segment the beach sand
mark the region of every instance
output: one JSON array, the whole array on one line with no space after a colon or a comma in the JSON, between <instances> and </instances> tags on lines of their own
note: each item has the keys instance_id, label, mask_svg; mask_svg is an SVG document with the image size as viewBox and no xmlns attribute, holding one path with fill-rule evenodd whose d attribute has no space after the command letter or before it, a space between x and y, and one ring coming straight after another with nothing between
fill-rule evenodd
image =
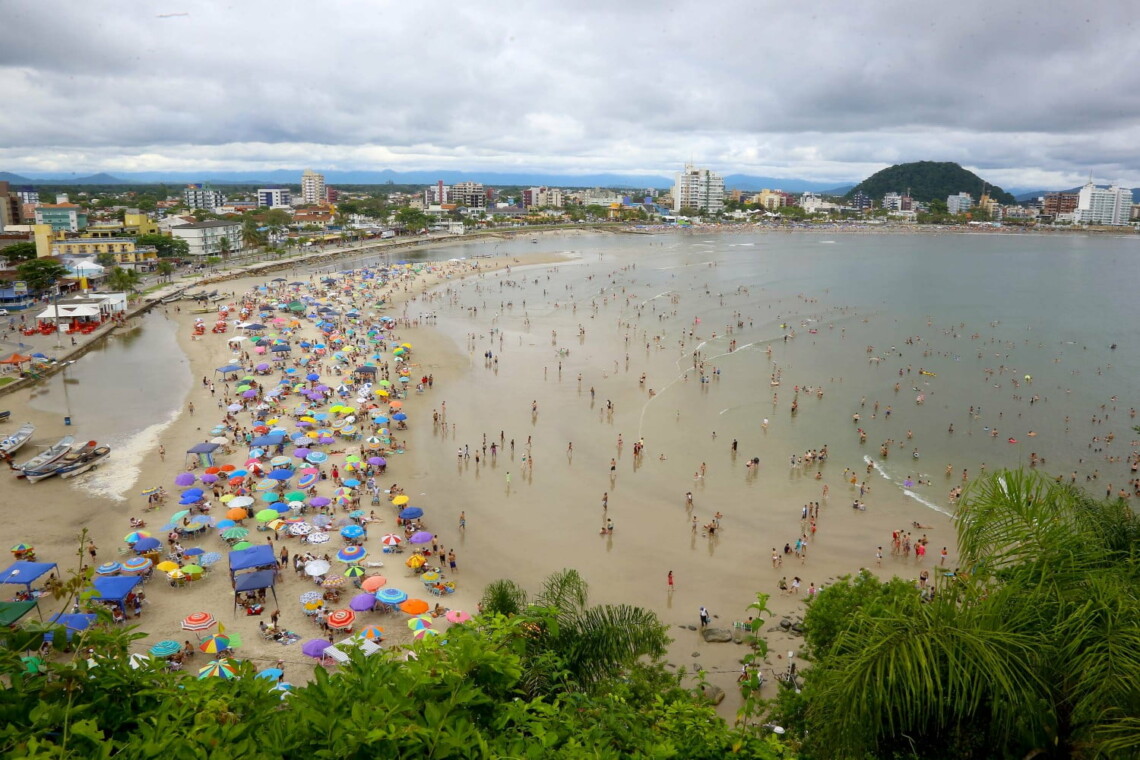
<instances>
[{"instance_id":1,"label":"beach sand","mask_svg":"<svg viewBox=\"0 0 1140 760\"><path fill-rule=\"evenodd\" d=\"M458 279L471 262L450 264L451 274L421 276L399 293L388 313L413 319L432 311L444 325L399 328L398 336L414 345L414 374L434 374L434 389L409 399L408 453L392 457L382 484L397 482L426 513L425 523L458 558L457 591L445 604L473 612L485 582L509 577L534 590L549 572L576 567L591 584L592 602L646 605L671 626L670 661L681 667L699 666L729 695L721 709L728 716L739 703L734 684L745 649L736 643L706 644L695 630L699 606L711 610L715 628L745 620L756 591L771 593L772 622L799 615L809 588L865 566L882 575L916 576L915 561L890 556L889 534L921 515L934 548L923 566L937 566L937 547L954 544L950 520L897 498L865 513L848 508L853 494L840 473L844 462L829 462L820 481L808 469L783 467L777 460L798 448L776 424L766 432L731 416L718 423L718 438L710 438L707 417L715 402L702 403L695 384L652 402L636 379L645 366L657 373L676 356L634 356L628 366L613 367L622 350L615 308L603 310L581 339L564 331L562 341L511 326L500 345L490 338L496 317L465 311L474 291L509 277L496 271L512 263L512 277L535 276L566 257L554 247L519 259L479 259L480 273ZM144 517L153 529L178 507L174 498L156 512L143 514L142 488L171 485L188 447L205 439L223 412L200 382L233 357L225 334L190 340L193 316L182 302L140 319L177 321L178 339L190 362L193 385L180 415L155 435L155 446L138 462L142 473L124 501L92 496L69 480L9 484L13 511L5 534L36 546L40 560L58 561L65 572L80 563L78 532L85 527L99 549L98 562L119 559L130 516ZM242 640L237 655L264 668L284 659L289 681L304 681L312 666L296 646L262 642L256 627L263 618L235 616L223 562L209 577L178 589L157 578L145 588L148 602L138 626L149 633L138 650L164 638L195 639L178 624L190 612L209 611ZM321 633L301 612L296 597L314 586L288 569L277 588L282 625L306 639ZM780 554L785 565L773 569L770 550L796 538L801 529L799 506L820 500L822 514L806 560ZM800 646L797 636L769 632L771 678ZM63 433L57 418L31 410L16 393L11 406L40 427L39 441ZM415 595L419 582L397 557L382 569L392 585ZM691 490L700 526L723 511L722 531L714 538L692 531L684 494ZM492 442L500 433L516 443L489 462L481 447L484 432ZM402 619L376 618L397 645L411 638ZM270 277L263 274L218 285L239 294ZM369 544L394 524L392 510L385 504ZM803 579L798 597L777 591L778 579ZM752 451L764 451L764 464L755 476L744 467ZM570 348L559 379L552 355L556 345ZM631 453L639 432L647 437L647 453L637 461ZM446 403L446 428L432 425L432 411ZM184 545L222 550L214 535ZM423 294L437 283L453 291L426 299ZM602 262L574 260L568 264L608 271ZM872 549L884 545L883 567L876 566ZM616 526L612 534L598 534L607 516ZM490 346L499 363L486 363L480 355ZM467 530L458 531L459 511L466 511ZM704 477L693 477L699 462L708 463ZM222 460L241 464L243 449ZM677 585L670 591L665 578L671 569ZM646 407L669 411L646 418ZM525 438L534 439L524 466ZM157 443L166 447L166 461L159 461ZM729 446L734 437L742 442L735 456ZM608 511L601 510L602 493L608 493ZM456 456L466 444L472 457Z\"/></svg>"}]
</instances>

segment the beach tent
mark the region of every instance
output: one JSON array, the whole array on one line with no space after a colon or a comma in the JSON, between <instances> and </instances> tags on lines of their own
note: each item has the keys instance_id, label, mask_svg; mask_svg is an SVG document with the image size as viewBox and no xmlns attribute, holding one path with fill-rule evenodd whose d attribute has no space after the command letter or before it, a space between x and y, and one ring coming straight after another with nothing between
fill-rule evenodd
<instances>
[{"instance_id":1,"label":"beach tent","mask_svg":"<svg viewBox=\"0 0 1140 760\"><path fill-rule=\"evenodd\" d=\"M97 622L98 616L94 614L67 614L61 613L53 616L49 619L49 623L53 623L65 627L65 634L68 641L72 639L75 634L86 630Z\"/></svg>"},{"instance_id":2,"label":"beach tent","mask_svg":"<svg viewBox=\"0 0 1140 760\"><path fill-rule=\"evenodd\" d=\"M230 552L229 559L231 577L235 577L239 571L271 566L275 569L277 561L273 548L266 544L252 546L248 548Z\"/></svg>"},{"instance_id":3,"label":"beach tent","mask_svg":"<svg viewBox=\"0 0 1140 760\"><path fill-rule=\"evenodd\" d=\"M238 607L238 593L269 589L273 596L275 604L278 604L275 589L276 578L277 574L276 570L256 570L235 575L234 588L235 594L234 609L235 615ZM269 548L267 547L253 547L257 548Z\"/></svg>"},{"instance_id":4,"label":"beach tent","mask_svg":"<svg viewBox=\"0 0 1140 760\"><path fill-rule=\"evenodd\" d=\"M281 445L285 439L285 434L279 432L265 435L253 438L250 443L250 447L264 447Z\"/></svg>"},{"instance_id":5,"label":"beach tent","mask_svg":"<svg viewBox=\"0 0 1140 760\"><path fill-rule=\"evenodd\" d=\"M291 348L289 344L274 344L270 350L275 353L287 353L291 351Z\"/></svg>"},{"instance_id":6,"label":"beach tent","mask_svg":"<svg viewBox=\"0 0 1140 760\"><path fill-rule=\"evenodd\" d=\"M126 598L130 595L135 587L143 580L142 576L96 576L92 582L96 595L91 598L95 601L103 601L114 602L120 609L125 611L124 606Z\"/></svg>"},{"instance_id":7,"label":"beach tent","mask_svg":"<svg viewBox=\"0 0 1140 760\"><path fill-rule=\"evenodd\" d=\"M220 444L203 442L195 445L186 451L187 455L196 455L199 459L200 464L204 467L209 467L214 465L212 454L220 447Z\"/></svg>"},{"instance_id":8,"label":"beach tent","mask_svg":"<svg viewBox=\"0 0 1140 760\"><path fill-rule=\"evenodd\" d=\"M243 367L239 364L228 364L222 367L217 368L215 372L223 375L231 373L236 373L242 371Z\"/></svg>"},{"instance_id":9,"label":"beach tent","mask_svg":"<svg viewBox=\"0 0 1140 760\"><path fill-rule=\"evenodd\" d=\"M27 590L31 591L31 584L44 575L57 567L56 563L21 561L16 561L0 574L0 584L9 584L24 585Z\"/></svg>"},{"instance_id":10,"label":"beach tent","mask_svg":"<svg viewBox=\"0 0 1140 760\"><path fill-rule=\"evenodd\" d=\"M38 608L38 602L34 600L30 601L10 602L0 602L0 627L5 628L13 625L21 619L34 608Z\"/></svg>"}]
</instances>

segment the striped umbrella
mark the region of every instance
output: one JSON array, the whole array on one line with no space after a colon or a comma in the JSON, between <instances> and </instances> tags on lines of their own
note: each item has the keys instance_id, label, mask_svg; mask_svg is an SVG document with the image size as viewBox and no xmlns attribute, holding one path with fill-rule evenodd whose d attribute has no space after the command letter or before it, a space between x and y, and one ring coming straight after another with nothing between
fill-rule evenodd
<instances>
[{"instance_id":1,"label":"striped umbrella","mask_svg":"<svg viewBox=\"0 0 1140 760\"><path fill-rule=\"evenodd\" d=\"M370 625L362 629L358 635L359 637L375 641L380 641L383 637L384 629L374 625Z\"/></svg>"},{"instance_id":2,"label":"striped umbrella","mask_svg":"<svg viewBox=\"0 0 1140 760\"><path fill-rule=\"evenodd\" d=\"M221 660L211 661L204 667L199 670L198 679L204 679L214 677L225 679L234 679L237 675L237 671L233 664L226 658Z\"/></svg>"},{"instance_id":3,"label":"striped umbrella","mask_svg":"<svg viewBox=\"0 0 1140 760\"><path fill-rule=\"evenodd\" d=\"M432 619L430 615L421 614L412 617L407 621L408 626L411 630L416 631L425 628L432 628Z\"/></svg>"},{"instance_id":4,"label":"striped umbrella","mask_svg":"<svg viewBox=\"0 0 1140 760\"><path fill-rule=\"evenodd\" d=\"M134 573L143 572L149 569L154 564L151 560L145 557L134 557L126 560L122 563L123 570Z\"/></svg>"},{"instance_id":5,"label":"striped umbrella","mask_svg":"<svg viewBox=\"0 0 1140 760\"><path fill-rule=\"evenodd\" d=\"M356 613L349 609L338 609L328 614L325 620L327 627L334 629L342 629L350 627L355 621Z\"/></svg>"},{"instance_id":6,"label":"striped umbrella","mask_svg":"<svg viewBox=\"0 0 1140 760\"><path fill-rule=\"evenodd\" d=\"M205 653L216 654L224 651L228 649L230 644L230 639L226 635L216 634L207 637L203 639L199 646L200 650Z\"/></svg>"},{"instance_id":7,"label":"striped umbrella","mask_svg":"<svg viewBox=\"0 0 1140 760\"><path fill-rule=\"evenodd\" d=\"M344 574L345 577L350 579L363 577L366 573L365 569L359 565L351 565L346 570Z\"/></svg>"},{"instance_id":8,"label":"striped umbrella","mask_svg":"<svg viewBox=\"0 0 1140 760\"><path fill-rule=\"evenodd\" d=\"M159 657L167 657L177 653L181 650L181 646L176 640L163 640L149 648L150 654Z\"/></svg>"},{"instance_id":9,"label":"striped umbrella","mask_svg":"<svg viewBox=\"0 0 1140 760\"><path fill-rule=\"evenodd\" d=\"M440 635L440 631L438 629L430 628L423 628L415 631L413 634L414 640L422 640L435 637Z\"/></svg>"},{"instance_id":10,"label":"striped umbrella","mask_svg":"<svg viewBox=\"0 0 1140 760\"><path fill-rule=\"evenodd\" d=\"M124 541L129 544L133 544L143 538L151 537L151 534L145 531L133 531L124 537Z\"/></svg>"},{"instance_id":11,"label":"striped umbrella","mask_svg":"<svg viewBox=\"0 0 1140 760\"><path fill-rule=\"evenodd\" d=\"M383 588L376 592L376 596L378 600L386 604L398 604L404 601L408 598L407 594L401 590L394 588Z\"/></svg>"},{"instance_id":12,"label":"striped umbrella","mask_svg":"<svg viewBox=\"0 0 1140 760\"><path fill-rule=\"evenodd\" d=\"M103 564L97 567L95 572L99 575L112 575L122 570L123 568L121 564L116 561L111 561Z\"/></svg>"},{"instance_id":13,"label":"striped umbrella","mask_svg":"<svg viewBox=\"0 0 1140 760\"><path fill-rule=\"evenodd\" d=\"M337 556L338 561L349 563L355 563L364 559L367 555L367 550L361 546L347 546L338 551Z\"/></svg>"},{"instance_id":14,"label":"striped umbrella","mask_svg":"<svg viewBox=\"0 0 1140 760\"><path fill-rule=\"evenodd\" d=\"M206 630L216 625L217 621L212 615L206 612L197 612L189 615L182 620L181 627L185 630L197 631Z\"/></svg>"}]
</instances>

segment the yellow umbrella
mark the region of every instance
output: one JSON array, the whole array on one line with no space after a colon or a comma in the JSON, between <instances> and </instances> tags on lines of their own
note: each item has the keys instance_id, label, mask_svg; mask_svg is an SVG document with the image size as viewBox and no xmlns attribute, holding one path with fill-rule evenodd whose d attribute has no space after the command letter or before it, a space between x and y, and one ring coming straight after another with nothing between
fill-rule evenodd
<instances>
[{"instance_id":1,"label":"yellow umbrella","mask_svg":"<svg viewBox=\"0 0 1140 760\"><path fill-rule=\"evenodd\" d=\"M286 524L283 520L279 519L275 519L267 523L267 526L274 531L278 530Z\"/></svg>"},{"instance_id":2,"label":"yellow umbrella","mask_svg":"<svg viewBox=\"0 0 1140 760\"><path fill-rule=\"evenodd\" d=\"M406 495L402 494L398 495L392 499L391 503L396 506L403 506L409 503L410 497Z\"/></svg>"},{"instance_id":3,"label":"yellow umbrella","mask_svg":"<svg viewBox=\"0 0 1140 760\"><path fill-rule=\"evenodd\" d=\"M387 398L389 394L387 390L381 389L377 389L373 392L378 396Z\"/></svg>"},{"instance_id":4,"label":"yellow umbrella","mask_svg":"<svg viewBox=\"0 0 1140 760\"><path fill-rule=\"evenodd\" d=\"M316 423L318 421L314 417L310 416L301 416L300 421L312 423Z\"/></svg>"},{"instance_id":5,"label":"yellow umbrella","mask_svg":"<svg viewBox=\"0 0 1140 760\"><path fill-rule=\"evenodd\" d=\"M424 565L426 562L425 558L420 554L416 553L409 557L405 564L411 568L418 568Z\"/></svg>"},{"instance_id":6,"label":"yellow umbrella","mask_svg":"<svg viewBox=\"0 0 1140 760\"><path fill-rule=\"evenodd\" d=\"M220 502L224 504L236 498L236 494L226 494L220 497Z\"/></svg>"},{"instance_id":7,"label":"yellow umbrella","mask_svg":"<svg viewBox=\"0 0 1140 760\"><path fill-rule=\"evenodd\" d=\"M180 569L179 568L178 564L170 560L166 560L156 565L156 569L162 572L168 572Z\"/></svg>"}]
</instances>

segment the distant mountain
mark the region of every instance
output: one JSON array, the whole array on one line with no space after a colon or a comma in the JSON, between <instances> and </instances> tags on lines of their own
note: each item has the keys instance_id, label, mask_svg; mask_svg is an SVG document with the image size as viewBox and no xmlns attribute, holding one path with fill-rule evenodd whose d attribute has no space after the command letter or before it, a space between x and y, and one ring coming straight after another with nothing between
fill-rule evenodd
<instances>
[{"instance_id":1,"label":"distant mountain","mask_svg":"<svg viewBox=\"0 0 1140 760\"><path fill-rule=\"evenodd\" d=\"M441 180L448 184L466 181L480 182L491 187L518 186L590 187L663 190L673 187L673 177L647 174L574 174L482 172L443 170L406 171L384 170L376 171L328 170L323 172L327 183L333 185L428 185ZM208 183L216 186L233 185L299 185L302 169L279 169L266 171L212 172L182 172L156 171L103 173L85 177L64 173L50 173L34 179L4 172L0 173L0 180L6 179L14 184L103 184L171 184ZM744 175L737 174L725 177L726 188L754 191L766 188L777 189L795 193L808 191L842 194L849 188L834 188L834 182Z\"/></svg>"},{"instance_id":2,"label":"distant mountain","mask_svg":"<svg viewBox=\"0 0 1140 760\"><path fill-rule=\"evenodd\" d=\"M1003 204L1011 204L1016 201L1012 195L953 162L941 162L922 161L895 165L874 174L850 190L848 196L860 191L874 199L880 198L887 192L908 192L918 201L944 200L950 195L955 195L960 192L968 192L976 201L984 191Z\"/></svg>"}]
</instances>

